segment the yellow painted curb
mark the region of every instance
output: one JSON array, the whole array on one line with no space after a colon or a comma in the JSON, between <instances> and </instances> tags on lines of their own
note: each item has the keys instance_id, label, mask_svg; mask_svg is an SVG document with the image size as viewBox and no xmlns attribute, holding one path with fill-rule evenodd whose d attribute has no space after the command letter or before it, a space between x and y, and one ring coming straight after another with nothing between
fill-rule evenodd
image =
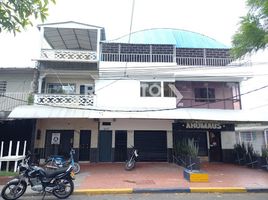
<instances>
[{"instance_id":1,"label":"yellow painted curb","mask_svg":"<svg viewBox=\"0 0 268 200\"><path fill-rule=\"evenodd\" d=\"M190 191L193 193L213 193L217 192L222 193L243 193L247 192L246 188L240 187L190 187Z\"/></svg>"},{"instance_id":2,"label":"yellow painted curb","mask_svg":"<svg viewBox=\"0 0 268 200\"><path fill-rule=\"evenodd\" d=\"M84 189L76 190L75 189L74 194L78 195L81 194L128 194L133 193L133 189L131 188L122 188L118 189L114 188L116 189Z\"/></svg>"}]
</instances>

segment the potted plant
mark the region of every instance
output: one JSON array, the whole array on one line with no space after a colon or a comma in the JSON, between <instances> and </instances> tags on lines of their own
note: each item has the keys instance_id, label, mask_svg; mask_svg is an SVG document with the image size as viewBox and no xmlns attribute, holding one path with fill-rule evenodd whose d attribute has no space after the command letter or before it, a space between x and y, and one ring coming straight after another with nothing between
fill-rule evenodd
<instances>
[{"instance_id":1,"label":"potted plant","mask_svg":"<svg viewBox=\"0 0 268 200\"><path fill-rule=\"evenodd\" d=\"M258 159L259 156L258 155L256 151L255 153L252 143L247 143L246 161L246 165L249 167L255 168L259 165L258 162L259 162Z\"/></svg>"},{"instance_id":2,"label":"potted plant","mask_svg":"<svg viewBox=\"0 0 268 200\"><path fill-rule=\"evenodd\" d=\"M200 159L198 156L199 147L198 144L195 143L194 139L183 139L176 144L174 150L174 155L176 159L177 164L178 164L190 170L200 170Z\"/></svg>"},{"instance_id":3,"label":"potted plant","mask_svg":"<svg viewBox=\"0 0 268 200\"><path fill-rule=\"evenodd\" d=\"M246 162L246 158L247 150L244 143L243 141L240 145L239 143L234 145L234 153L235 155L234 154L235 161L234 159L235 163L236 163L240 165L244 165Z\"/></svg>"}]
</instances>

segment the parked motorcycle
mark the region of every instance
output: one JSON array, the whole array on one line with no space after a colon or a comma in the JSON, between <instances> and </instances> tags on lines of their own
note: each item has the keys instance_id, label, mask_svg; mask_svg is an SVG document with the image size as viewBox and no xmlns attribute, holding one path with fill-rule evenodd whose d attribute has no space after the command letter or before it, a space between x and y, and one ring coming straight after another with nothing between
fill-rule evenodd
<instances>
[{"instance_id":1,"label":"parked motorcycle","mask_svg":"<svg viewBox=\"0 0 268 200\"><path fill-rule=\"evenodd\" d=\"M73 167L73 170L75 174L79 173L80 171L80 167L79 163L75 162L74 163L73 155L75 154L75 150L73 149L71 149L70 153L70 157L67 161L64 157L65 156L57 155L52 155L47 158L45 162L45 168L51 169L55 169L65 167L70 165L70 163Z\"/></svg>"},{"instance_id":2,"label":"parked motorcycle","mask_svg":"<svg viewBox=\"0 0 268 200\"><path fill-rule=\"evenodd\" d=\"M128 160L126 161L125 166L125 170L129 170L128 171L133 169L135 166L138 156L138 150L134 148L133 148L132 152Z\"/></svg>"},{"instance_id":3,"label":"parked motorcycle","mask_svg":"<svg viewBox=\"0 0 268 200\"><path fill-rule=\"evenodd\" d=\"M24 160L19 164L18 168L19 176L13 179L6 184L1 191L1 195L3 199L8 200L14 200L20 198L24 194L26 190L28 185L30 185L32 190L38 192L43 193L43 200L47 192L51 193L55 196L60 199L64 199L68 197L73 193L74 187L74 182L73 184L74 176L72 164L66 167L51 171L47 171L40 167L31 165L30 161L30 153L28 153Z\"/></svg>"}]
</instances>

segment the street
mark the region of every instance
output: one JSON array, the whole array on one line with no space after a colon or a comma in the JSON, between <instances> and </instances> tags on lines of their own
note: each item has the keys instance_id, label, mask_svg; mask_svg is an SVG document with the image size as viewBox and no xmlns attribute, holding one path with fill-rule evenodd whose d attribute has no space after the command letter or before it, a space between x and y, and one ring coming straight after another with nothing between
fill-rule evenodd
<instances>
[{"instance_id":1,"label":"street","mask_svg":"<svg viewBox=\"0 0 268 200\"><path fill-rule=\"evenodd\" d=\"M267 200L268 198L268 193L254 193L228 194L211 193L209 194L205 193L199 194L201 193L161 193L159 194L128 194L124 195L120 194L118 195L73 195L69 198L67 199L72 200L83 200L87 199L96 200L147 200L160 200L164 199L173 200L186 200L184 199L191 200L216 200L214 199L221 200L257 200L255 199L262 200ZM36 196L25 196L20 199L22 200L37 200L42 199L42 196L38 196L34 195ZM48 196L44 199L49 200L56 200L57 198L52 196Z\"/></svg>"}]
</instances>

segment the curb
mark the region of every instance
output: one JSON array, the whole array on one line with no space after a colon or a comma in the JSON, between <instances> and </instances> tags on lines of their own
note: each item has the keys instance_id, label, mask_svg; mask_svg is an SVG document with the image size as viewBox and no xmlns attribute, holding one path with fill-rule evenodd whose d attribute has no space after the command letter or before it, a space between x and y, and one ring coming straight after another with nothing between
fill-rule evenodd
<instances>
[{"instance_id":1,"label":"curb","mask_svg":"<svg viewBox=\"0 0 268 200\"><path fill-rule=\"evenodd\" d=\"M192 187L188 188L138 188L129 188L109 189L91 189L75 190L74 193L75 195L92 194L131 194L152 193L264 193L268 192L268 188L255 188L235 187Z\"/></svg>"},{"instance_id":2,"label":"curb","mask_svg":"<svg viewBox=\"0 0 268 200\"><path fill-rule=\"evenodd\" d=\"M99 189L78 189L74 191L73 195L93 195L114 194L135 194L148 193L146 194L153 193L205 193L268 193L268 188L256 188L234 187L191 187L189 188L121 188ZM38 196L41 194L34 192L27 192L23 195L26 196ZM2 189L0 186L0 190Z\"/></svg>"},{"instance_id":3,"label":"curb","mask_svg":"<svg viewBox=\"0 0 268 200\"><path fill-rule=\"evenodd\" d=\"M75 190L73 194L76 195L80 195L87 194L85 195L92 194L129 194L133 193L133 189L131 188L117 188L115 189L85 189Z\"/></svg>"}]
</instances>

